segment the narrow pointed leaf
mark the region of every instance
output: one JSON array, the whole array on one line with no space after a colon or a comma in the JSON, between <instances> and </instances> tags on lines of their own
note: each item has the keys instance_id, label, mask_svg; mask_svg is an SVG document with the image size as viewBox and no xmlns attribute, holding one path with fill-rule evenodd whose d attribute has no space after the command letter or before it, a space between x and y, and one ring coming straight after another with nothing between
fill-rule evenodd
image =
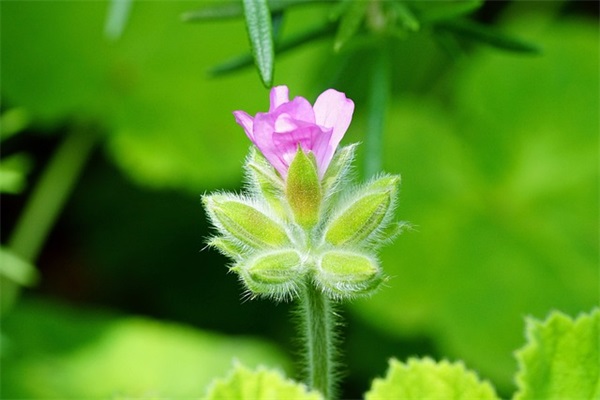
<instances>
[{"instance_id":1,"label":"narrow pointed leaf","mask_svg":"<svg viewBox=\"0 0 600 400\"><path fill-rule=\"evenodd\" d=\"M120 38L129 19L132 6L133 0L111 0L106 19L104 29L105 36L109 39L116 40Z\"/></svg>"},{"instance_id":2,"label":"narrow pointed leaf","mask_svg":"<svg viewBox=\"0 0 600 400\"><path fill-rule=\"evenodd\" d=\"M253 56L263 83L266 87L272 87L274 64L274 46L272 32L272 25L270 11L266 0L243 0L244 13L246 21L246 25L251 45Z\"/></svg>"},{"instance_id":3,"label":"narrow pointed leaf","mask_svg":"<svg viewBox=\"0 0 600 400\"><path fill-rule=\"evenodd\" d=\"M366 1L353 1L351 4L342 16L340 21L334 44L334 50L339 51L358 31L363 20L369 3Z\"/></svg>"},{"instance_id":4,"label":"narrow pointed leaf","mask_svg":"<svg viewBox=\"0 0 600 400\"><path fill-rule=\"evenodd\" d=\"M288 51L310 42L324 37L330 34L333 30L333 25L328 23L316 26L305 31L280 41L276 44L276 53L280 55ZM211 76L218 76L228 74L248 67L253 64L253 58L251 54L242 54L226 61L214 67L208 71Z\"/></svg>"},{"instance_id":5,"label":"narrow pointed leaf","mask_svg":"<svg viewBox=\"0 0 600 400\"><path fill-rule=\"evenodd\" d=\"M420 28L420 23L418 19L406 4L401 2L390 2L390 5L393 7L397 17L402 27L403 28L408 31L418 31Z\"/></svg>"},{"instance_id":6,"label":"narrow pointed leaf","mask_svg":"<svg viewBox=\"0 0 600 400\"><path fill-rule=\"evenodd\" d=\"M536 54L541 52L539 47L534 44L507 35L489 26L465 19L461 20L447 21L442 23L436 24L436 28L444 31L451 32L457 35L495 47L499 49L515 52Z\"/></svg>"},{"instance_id":7,"label":"narrow pointed leaf","mask_svg":"<svg viewBox=\"0 0 600 400\"><path fill-rule=\"evenodd\" d=\"M244 13L242 3L238 1L224 1L222 0L214 5L205 6L199 9L186 12L180 16L184 22L199 22L211 20L228 19L243 17ZM314 0L270 0L268 2L269 8L273 14L283 11L290 7L299 5L319 2Z\"/></svg>"},{"instance_id":8,"label":"narrow pointed leaf","mask_svg":"<svg viewBox=\"0 0 600 400\"><path fill-rule=\"evenodd\" d=\"M483 5L483 0L446 0L444 1L412 1L408 2L414 13L421 22L431 23L444 20L450 20L473 12Z\"/></svg>"}]
</instances>

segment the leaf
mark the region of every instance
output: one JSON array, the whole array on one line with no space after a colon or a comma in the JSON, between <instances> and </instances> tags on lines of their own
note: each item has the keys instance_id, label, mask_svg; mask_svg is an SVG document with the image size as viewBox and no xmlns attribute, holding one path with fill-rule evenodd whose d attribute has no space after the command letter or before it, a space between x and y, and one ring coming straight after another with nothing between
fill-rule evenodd
<instances>
[{"instance_id":1,"label":"leaf","mask_svg":"<svg viewBox=\"0 0 600 400\"><path fill-rule=\"evenodd\" d=\"M292 50L300 46L321 38L331 33L333 29L333 25L327 23L325 24L317 25L302 32L280 40L276 45L276 53L280 55L290 50ZM248 54L239 55L216 66L210 69L209 73L214 76L219 76L235 72L252 65L253 61L252 55L248 53Z\"/></svg>"},{"instance_id":2,"label":"leaf","mask_svg":"<svg viewBox=\"0 0 600 400\"><path fill-rule=\"evenodd\" d=\"M483 5L483 0L455 0L433 1L409 0L404 2L413 12L422 23L431 23L440 21L453 19L473 12Z\"/></svg>"},{"instance_id":3,"label":"leaf","mask_svg":"<svg viewBox=\"0 0 600 400\"><path fill-rule=\"evenodd\" d=\"M26 185L26 175L31 170L32 164L31 158L25 154L20 153L18 154L14 154L5 158L0 165L0 193L7 193L16 194L22 192Z\"/></svg>"},{"instance_id":4,"label":"leaf","mask_svg":"<svg viewBox=\"0 0 600 400\"><path fill-rule=\"evenodd\" d=\"M527 344L515 354L519 363L519 371L517 375L518 391L515 396L515 400L542 399L550 400L571 399L596 399L600 397L600 309L596 308L591 313L581 315L575 320L560 312L555 311L551 313L545 321L541 322L531 318L527 318Z\"/></svg>"},{"instance_id":5,"label":"leaf","mask_svg":"<svg viewBox=\"0 0 600 400\"><path fill-rule=\"evenodd\" d=\"M403 2L390 2L398 18L403 29L408 31L415 32L420 29L420 22L407 5Z\"/></svg>"},{"instance_id":6,"label":"leaf","mask_svg":"<svg viewBox=\"0 0 600 400\"><path fill-rule=\"evenodd\" d=\"M120 38L126 26L130 16L133 0L110 0L110 6L107 14L104 28L104 32L107 38L112 40L116 40Z\"/></svg>"},{"instance_id":7,"label":"leaf","mask_svg":"<svg viewBox=\"0 0 600 400\"><path fill-rule=\"evenodd\" d=\"M226 19L242 17L244 15L243 6L240 1L225 1L221 0L212 5L205 6L197 10L188 11L182 14L181 18L185 22L202 22L212 20ZM320 0L269 0L268 3L269 8L273 14L283 11L294 6L312 3L316 3Z\"/></svg>"},{"instance_id":8,"label":"leaf","mask_svg":"<svg viewBox=\"0 0 600 400\"><path fill-rule=\"evenodd\" d=\"M22 286L33 286L38 282L39 278L37 270L32 264L24 260L5 247L0 247L0 276L4 277Z\"/></svg>"},{"instance_id":9,"label":"leaf","mask_svg":"<svg viewBox=\"0 0 600 400\"><path fill-rule=\"evenodd\" d=\"M526 34L545 48L544 57L512 57L496 52L477 52L471 61L448 73L448 101L439 101L439 93L431 97L403 96L394 100L386 121L388 135L384 137L384 167L388 172L403 174L403 183L396 219L408 221L416 228L397 239L379 255L383 271L391 277L386 287L369 299L355 301L351 306L361 318L386 334L405 340L425 336L430 338L445 356L459 358L493 381L501 392L512 392L516 362L510 353L522 343L520 323L523 315L544 316L553 308L574 314L598 304L599 209L598 204L598 112L600 106L597 26L580 21L551 23L543 28L532 24L532 19L518 14L510 29Z\"/></svg>"},{"instance_id":10,"label":"leaf","mask_svg":"<svg viewBox=\"0 0 600 400\"><path fill-rule=\"evenodd\" d=\"M351 1L349 5L342 15L340 20L339 25L334 42L334 49L336 52L341 50L341 49L356 33L358 31L363 20L369 3L366 1Z\"/></svg>"},{"instance_id":11,"label":"leaf","mask_svg":"<svg viewBox=\"0 0 600 400\"><path fill-rule=\"evenodd\" d=\"M2 67L0 71L3 104L25 109L36 128L56 132L69 121L84 121L96 124L102 133L108 158L137 183L148 187L186 191L195 195L209 188L233 184L241 179L240 161L246 155L249 142L231 115L231 111L243 107L249 110L262 110L264 96L256 96L256 90L262 86L253 76L240 76L217 84L198 73L231 54L231 49L248 47L243 21L191 26L178 22L178 15L189 7L190 2L135 2L132 17L119 41L108 41L102 33L107 6L105 2L69 1L65 2L8 2L2 4ZM282 72L288 75L287 84L301 91L306 85L302 74L292 73L292 66L282 65Z\"/></svg>"},{"instance_id":12,"label":"leaf","mask_svg":"<svg viewBox=\"0 0 600 400\"><path fill-rule=\"evenodd\" d=\"M0 376L3 398L55 399L60 398L112 398L116 394L129 398L139 398L153 395L162 398L199 398L213 379L227 372L235 360L253 367L259 364L274 366L288 366L282 353L264 341L247 337L228 337L177 324L157 321L139 317L124 317L96 309L75 309L46 301L21 301L3 321L3 332L9 343L8 352L3 354L3 372Z\"/></svg>"},{"instance_id":13,"label":"leaf","mask_svg":"<svg viewBox=\"0 0 600 400\"><path fill-rule=\"evenodd\" d=\"M209 389L207 394L204 399L207 400L271 400L275 399L298 400L321 400L324 398L317 392L308 390L304 385L285 378L281 372L260 367L253 371L240 364L236 364L233 370L228 377L215 380Z\"/></svg>"},{"instance_id":14,"label":"leaf","mask_svg":"<svg viewBox=\"0 0 600 400\"><path fill-rule=\"evenodd\" d=\"M263 83L267 88L272 86L274 63L274 48L271 17L268 5L266 0L243 0L244 12L247 29L255 62L258 68L261 79Z\"/></svg>"},{"instance_id":15,"label":"leaf","mask_svg":"<svg viewBox=\"0 0 600 400\"><path fill-rule=\"evenodd\" d=\"M463 19L459 20L448 21L436 24L436 29L444 31L451 32L469 39L490 45L499 49L516 52L537 54L542 50L536 45L517 38L509 36L499 31L492 27L470 20Z\"/></svg>"},{"instance_id":16,"label":"leaf","mask_svg":"<svg viewBox=\"0 0 600 400\"><path fill-rule=\"evenodd\" d=\"M491 385L487 382L480 380L474 372L467 370L462 362L452 363L446 361L436 362L429 358L421 359L410 358L407 363L401 363L394 359L390 360L390 366L384 379L375 379L370 390L365 396L365 400L387 400L391 399L420 400L434 400L438 399L451 400L474 400L499 399Z\"/></svg>"}]
</instances>

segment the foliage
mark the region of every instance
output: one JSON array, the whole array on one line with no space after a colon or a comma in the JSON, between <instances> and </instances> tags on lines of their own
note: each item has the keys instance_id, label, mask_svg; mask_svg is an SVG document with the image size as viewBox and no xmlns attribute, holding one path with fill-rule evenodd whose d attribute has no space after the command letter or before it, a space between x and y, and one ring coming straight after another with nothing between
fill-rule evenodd
<instances>
[{"instance_id":1,"label":"foliage","mask_svg":"<svg viewBox=\"0 0 600 400\"><path fill-rule=\"evenodd\" d=\"M600 365L598 361L600 357L600 309L596 309L592 313L581 315L574 320L561 313L554 312L543 322L528 318L527 323L527 344L517 352L520 368L517 380L519 388L514 400L537 399L594 399L600 397Z\"/></svg>"},{"instance_id":2,"label":"foliage","mask_svg":"<svg viewBox=\"0 0 600 400\"><path fill-rule=\"evenodd\" d=\"M205 399L212 400L248 399L259 400L283 399L296 400L319 400L323 397L317 392L310 392L302 385L287 379L278 371L270 370L262 368L253 371L239 364L238 364L227 378L215 380L209 389Z\"/></svg>"},{"instance_id":3,"label":"foliage","mask_svg":"<svg viewBox=\"0 0 600 400\"><path fill-rule=\"evenodd\" d=\"M348 133L347 142L363 141L357 159L366 166L353 172L369 176L382 169L403 177L397 218L410 221L416 228L380 255L390 280L374 297L351 304L348 330L348 390L358 394L391 354L403 353L461 360L492 382L504 398L513 391L513 375L519 367L519 397L538 397L527 378L542 392L570 387L566 381L557 388L539 386L539 375L547 365L536 360L538 348L549 341L550 331L580 332L587 316L572 323L559 316L551 317L552 329L533 323L531 331L536 343L520 351L520 368L510 354L519 344L521 315L545 316L554 308L574 315L598 303L598 58L597 22L573 17L577 2L508 2L489 18L490 1L386 1L376 10L351 1L334 2L270 0L273 59L272 79L310 97L330 86L346 92L357 104L356 118ZM256 302L239 304L238 292L216 252L199 251L208 232L203 224L199 195L217 187L235 190L241 181L240 164L249 146L230 115L233 109L264 110L263 88L254 71L242 70L255 62L245 33L242 2L201 1L197 12L191 2L141 2L114 0L107 2L3 2L1 16L2 146L1 183L3 248L14 254L4 239L31 188L55 143L50 135L64 135L81 122L99 128L105 154L95 155L38 261L18 259L26 276L36 276L32 264L41 267L41 286L25 291L24 300L34 295L72 299L81 312L44 305L19 304L2 322L2 394L84 396L92 378L69 384L59 370L109 376L103 394L117 386L117 366L91 360L112 354L124 343L104 336L121 323L141 338L165 327L147 321L98 323L86 303L94 303L138 313L193 323L203 336L206 329L263 334L288 346L287 309ZM170 374L156 378L160 398L168 380L197 379L198 370L184 362ZM3 286L12 270L3 252L0 260ZM195 397L204 390L205 376L194 381ZM270 356L258 355L246 364L265 362ZM99 331L79 341L87 326ZM189 21L202 19L203 24L181 24L180 16ZM129 355L113 357L128 366ZM512 52L500 54L477 44ZM215 349L211 340L197 347ZM132 385L125 395L141 393ZM67 334L44 316L61 323ZM203 79L206 71L220 79ZM169 367L179 364L166 355ZM12 295L2 286L2 297Z\"/></svg>"},{"instance_id":4,"label":"foliage","mask_svg":"<svg viewBox=\"0 0 600 400\"><path fill-rule=\"evenodd\" d=\"M45 302L21 302L3 322L2 371L0 378L3 398L109 398L117 394L130 397L154 396L197 397L213 379L227 371L235 359L253 367L257 365L288 366L287 362L277 349L261 340L245 337L227 337L176 324L161 322L140 317L125 317L99 310L89 309L83 310Z\"/></svg>"},{"instance_id":5,"label":"foliage","mask_svg":"<svg viewBox=\"0 0 600 400\"><path fill-rule=\"evenodd\" d=\"M527 343L517 356L520 360L520 370L518 378L521 390L515 395L514 399L594 399L598 397L600 378L598 364L599 349L598 336L600 329L600 309L596 308L589 314L583 315L574 320L562 313L554 311L544 322L531 319L527 322ZM467 370L462 362L451 363L447 361L436 362L429 358L419 359L411 358L404 364L392 358L386 377L375 379L370 389L365 395L365 400L396 399L499 400L490 382L481 381L474 372ZM276 394L265 398L308 398L300 386L284 380L278 373L260 369L253 373L245 368L238 366L227 380L216 381L207 399L237 399L242 400L263 399L255 393ZM294 390L294 395L281 396L280 387L285 383L287 390Z\"/></svg>"}]
</instances>

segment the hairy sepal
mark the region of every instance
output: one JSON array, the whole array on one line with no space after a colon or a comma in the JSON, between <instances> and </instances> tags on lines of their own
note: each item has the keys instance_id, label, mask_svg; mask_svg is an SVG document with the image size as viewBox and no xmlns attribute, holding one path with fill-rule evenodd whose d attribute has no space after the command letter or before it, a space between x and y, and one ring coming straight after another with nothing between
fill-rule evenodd
<instances>
[{"instance_id":1,"label":"hairy sepal","mask_svg":"<svg viewBox=\"0 0 600 400\"><path fill-rule=\"evenodd\" d=\"M342 300L371 294L378 289L380 285L384 280L384 276L377 261L371 256L359 252L335 250L331 250L322 254L319 260L316 273L314 278L318 286L332 298L338 300Z\"/></svg>"},{"instance_id":2,"label":"hairy sepal","mask_svg":"<svg viewBox=\"0 0 600 400\"><path fill-rule=\"evenodd\" d=\"M203 197L204 204L213 224L225 238L239 243L243 246L248 246L254 249L265 249L280 248L289 244L289 239L282 223L273 218L266 215L267 211L260 210L259 205L248 199L230 194L217 194Z\"/></svg>"},{"instance_id":3,"label":"hairy sepal","mask_svg":"<svg viewBox=\"0 0 600 400\"><path fill-rule=\"evenodd\" d=\"M325 228L324 240L333 246L346 248L365 247L372 245L379 235L385 232L392 216L396 201L397 187L401 177L393 175L386 175L375 179L366 185L347 201L345 206L340 207L340 211L333 215Z\"/></svg>"},{"instance_id":4,"label":"hairy sepal","mask_svg":"<svg viewBox=\"0 0 600 400\"><path fill-rule=\"evenodd\" d=\"M238 273L246 288L255 296L267 297L279 301L291 300L297 297L303 284L304 267L300 256L297 251L290 249L285 249L281 250L264 251L246 260L240 262L234 266L231 270Z\"/></svg>"},{"instance_id":5,"label":"hairy sepal","mask_svg":"<svg viewBox=\"0 0 600 400\"><path fill-rule=\"evenodd\" d=\"M281 217L286 217L285 208L283 204L285 195L285 184L282 178L266 159L260 153L255 147L252 147L249 155L246 160L245 167L246 178L249 190L254 195L262 198L268 203L269 207Z\"/></svg>"},{"instance_id":6,"label":"hairy sepal","mask_svg":"<svg viewBox=\"0 0 600 400\"><path fill-rule=\"evenodd\" d=\"M296 223L303 228L309 230L319 222L322 195L316 162L312 153L306 154L299 146L297 152L289 168L286 183L286 197Z\"/></svg>"},{"instance_id":7,"label":"hairy sepal","mask_svg":"<svg viewBox=\"0 0 600 400\"><path fill-rule=\"evenodd\" d=\"M322 190L324 194L324 202L328 202L335 197L343 183L347 181L352 169L352 165L355 155L355 151L357 144L352 144L338 149L335 154L329 166L322 179L321 184Z\"/></svg>"}]
</instances>

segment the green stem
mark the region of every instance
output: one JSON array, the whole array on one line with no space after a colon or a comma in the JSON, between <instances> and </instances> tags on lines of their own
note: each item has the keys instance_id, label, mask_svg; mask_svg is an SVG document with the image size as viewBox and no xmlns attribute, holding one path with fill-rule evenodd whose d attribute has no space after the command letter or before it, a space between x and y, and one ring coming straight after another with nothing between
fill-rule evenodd
<instances>
[{"instance_id":1,"label":"green stem","mask_svg":"<svg viewBox=\"0 0 600 400\"><path fill-rule=\"evenodd\" d=\"M35 261L51 229L64 206L90 154L96 139L95 132L91 132L87 129L75 128L61 143L42 174L36 186L32 192L8 242L8 246L14 253L31 262Z\"/></svg>"},{"instance_id":2,"label":"green stem","mask_svg":"<svg viewBox=\"0 0 600 400\"><path fill-rule=\"evenodd\" d=\"M335 336L334 332L336 315L331 303L325 294L317 289L313 284L308 284L301 301L301 306L300 310L304 331L306 366L306 383L312 389L320 391L326 400L332 399L334 395L336 375L334 370L335 364Z\"/></svg>"}]
</instances>

